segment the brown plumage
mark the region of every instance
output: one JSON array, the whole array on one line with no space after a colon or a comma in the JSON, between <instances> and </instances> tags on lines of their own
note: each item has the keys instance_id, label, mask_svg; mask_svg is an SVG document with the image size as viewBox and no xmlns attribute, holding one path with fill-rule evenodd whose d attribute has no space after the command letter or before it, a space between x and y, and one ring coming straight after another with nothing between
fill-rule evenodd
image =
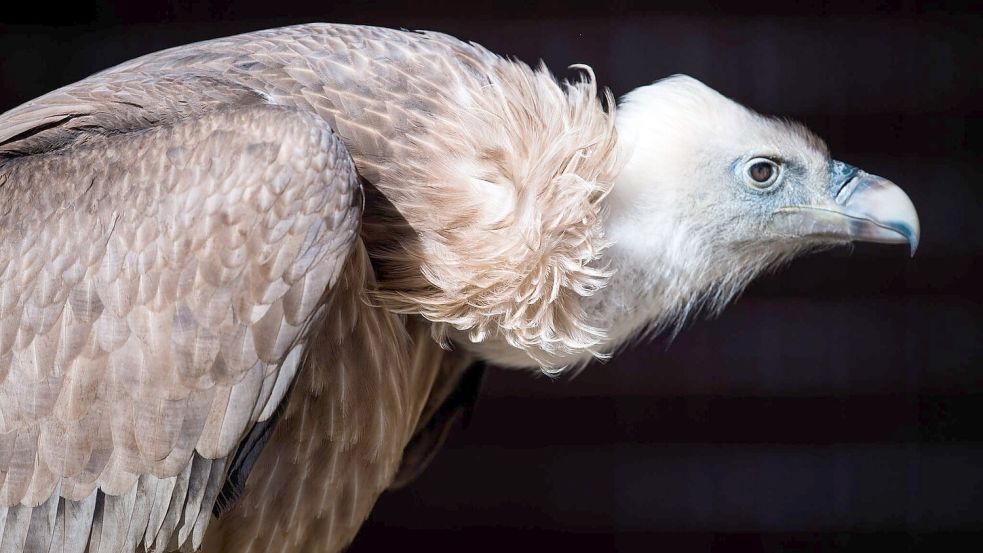
<instances>
[{"instance_id":1,"label":"brown plumage","mask_svg":"<svg viewBox=\"0 0 983 553\"><path fill-rule=\"evenodd\" d=\"M693 80L679 76L636 90L616 109L609 95L600 99L592 76L572 84L445 35L318 23L252 33L159 52L119 65L0 115L0 553L175 551L336 551L349 543L380 493L419 472L474 392L474 360L555 372L607 354L643 329L673 324L703 306L721 307L760 271L807 249L859 239L917 244L918 220L908 198L893 184L831 159L821 141L802 128L756 115Z\"/></svg>"}]
</instances>

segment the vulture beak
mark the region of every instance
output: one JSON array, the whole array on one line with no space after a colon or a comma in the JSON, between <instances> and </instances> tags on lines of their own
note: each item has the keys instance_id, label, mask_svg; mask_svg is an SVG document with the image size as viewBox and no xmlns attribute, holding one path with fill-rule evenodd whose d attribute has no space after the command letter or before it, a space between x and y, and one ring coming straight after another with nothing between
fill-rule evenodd
<instances>
[{"instance_id":1,"label":"vulture beak","mask_svg":"<svg viewBox=\"0 0 983 553\"><path fill-rule=\"evenodd\" d=\"M888 180L837 161L833 162L831 172L835 177L831 186L829 201L821 205L788 206L776 210L782 230L798 236L827 237L844 240L896 244L908 243L912 257L918 246L920 231L918 215L909 197L896 185Z\"/></svg>"}]
</instances>

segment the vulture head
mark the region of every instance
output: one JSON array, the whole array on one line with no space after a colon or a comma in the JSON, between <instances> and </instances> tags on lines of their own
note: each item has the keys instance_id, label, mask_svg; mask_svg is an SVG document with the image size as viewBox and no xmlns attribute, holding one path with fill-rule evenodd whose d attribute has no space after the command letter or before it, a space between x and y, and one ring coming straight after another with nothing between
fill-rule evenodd
<instances>
[{"instance_id":1,"label":"vulture head","mask_svg":"<svg viewBox=\"0 0 983 553\"><path fill-rule=\"evenodd\" d=\"M607 320L609 347L615 347L643 329L678 324L697 309L718 310L739 293L754 276L803 252L858 241L908 245L913 255L919 241L919 220L909 197L892 182L831 158L824 142L800 124L759 114L740 105L689 76L676 76L633 90L620 101L615 120L623 166L607 198L605 234L611 245L604 255L616 270L608 288L587 301L598 320Z\"/></svg>"}]
</instances>

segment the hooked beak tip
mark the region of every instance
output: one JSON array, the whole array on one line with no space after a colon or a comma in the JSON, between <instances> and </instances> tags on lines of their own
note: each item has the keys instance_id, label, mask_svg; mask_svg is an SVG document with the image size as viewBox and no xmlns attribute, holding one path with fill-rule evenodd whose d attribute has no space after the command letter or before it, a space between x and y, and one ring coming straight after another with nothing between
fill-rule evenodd
<instances>
[{"instance_id":1,"label":"hooked beak tip","mask_svg":"<svg viewBox=\"0 0 983 553\"><path fill-rule=\"evenodd\" d=\"M911 200L903 190L891 181L878 176L865 173L861 171L848 186L849 190L844 190L837 196L836 201L845 215L867 222L857 224L853 230L855 240L891 243L907 243L912 258L917 250L920 238L920 224L917 212Z\"/></svg>"}]
</instances>

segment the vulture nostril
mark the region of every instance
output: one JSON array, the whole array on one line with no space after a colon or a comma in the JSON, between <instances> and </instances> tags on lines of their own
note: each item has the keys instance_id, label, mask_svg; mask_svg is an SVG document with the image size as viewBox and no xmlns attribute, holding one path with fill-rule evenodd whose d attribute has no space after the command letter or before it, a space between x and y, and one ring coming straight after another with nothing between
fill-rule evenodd
<instances>
[{"instance_id":1,"label":"vulture nostril","mask_svg":"<svg viewBox=\"0 0 983 553\"><path fill-rule=\"evenodd\" d=\"M853 189L850 185L856 181L860 173L855 173L849 178L844 180L834 196L835 200L838 204L843 204L849 197Z\"/></svg>"}]
</instances>

